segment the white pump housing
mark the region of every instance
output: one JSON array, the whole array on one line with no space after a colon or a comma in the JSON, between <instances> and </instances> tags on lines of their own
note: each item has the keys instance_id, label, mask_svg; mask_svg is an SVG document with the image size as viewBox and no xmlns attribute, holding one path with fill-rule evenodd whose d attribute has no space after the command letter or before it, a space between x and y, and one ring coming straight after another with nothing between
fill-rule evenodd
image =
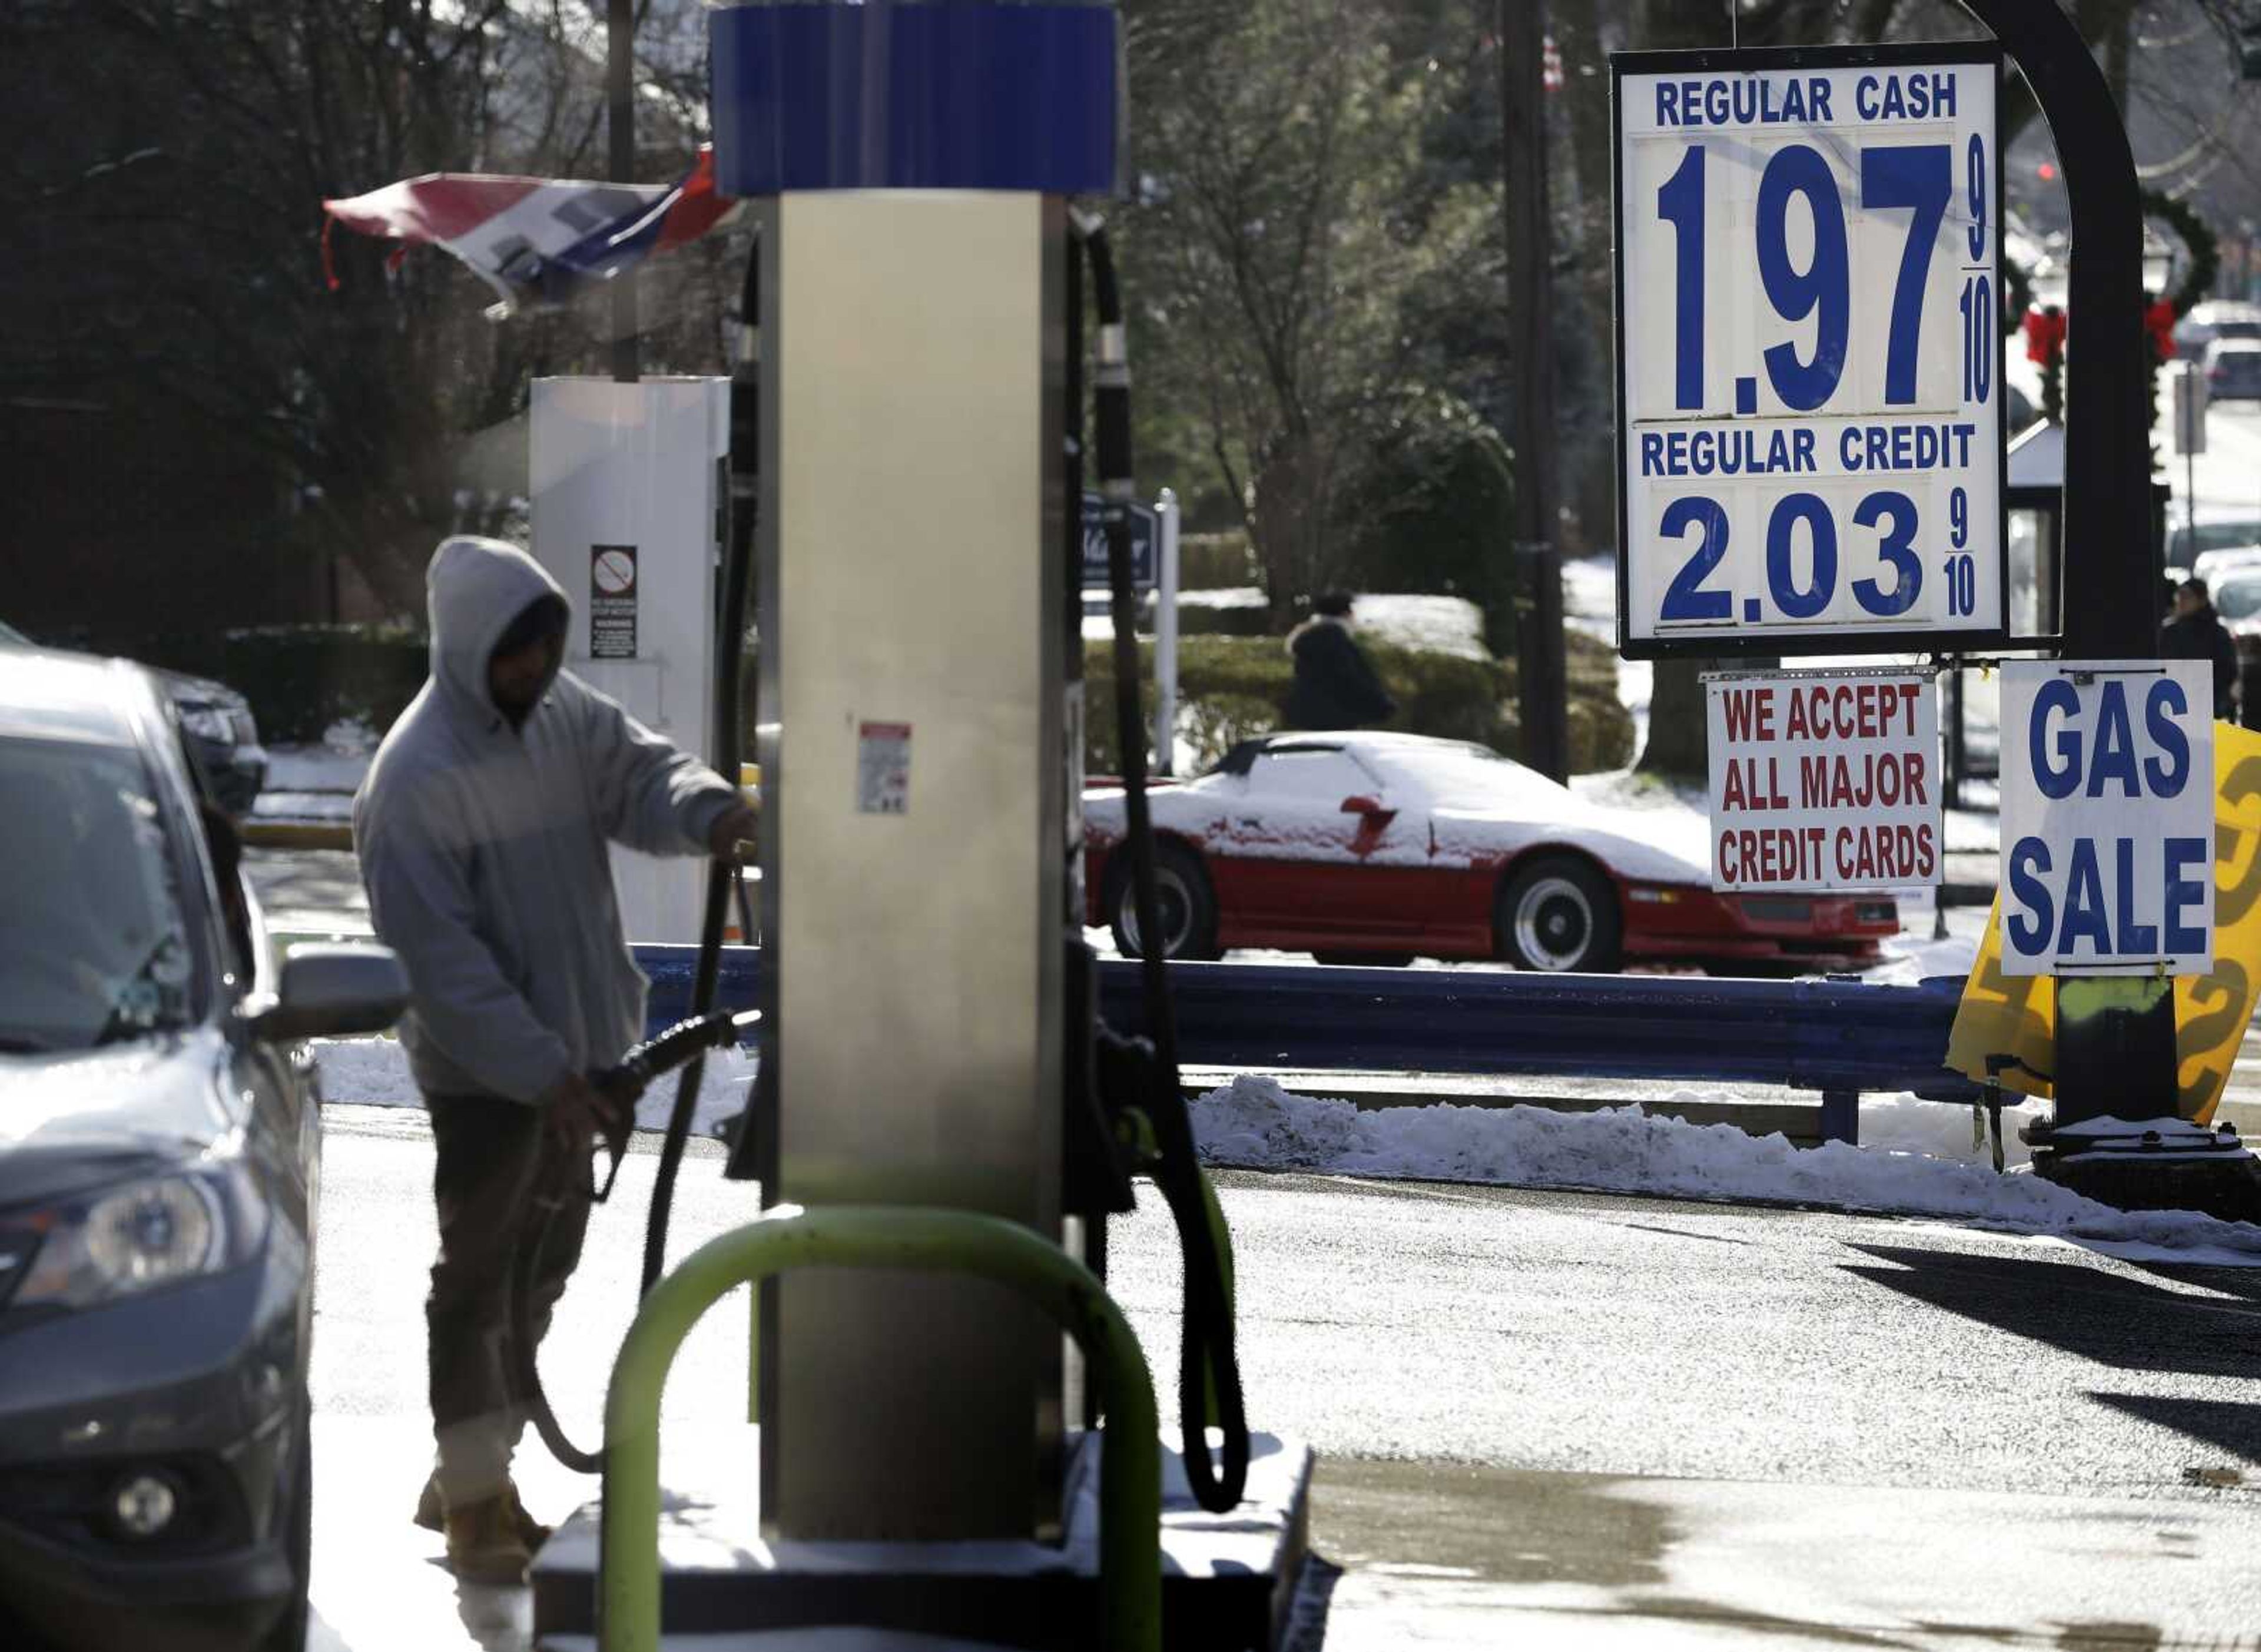
<instances>
[{"instance_id":1,"label":"white pump housing","mask_svg":"<svg viewBox=\"0 0 2261 1652\"><path fill-rule=\"evenodd\" d=\"M710 758L716 598L729 435L728 378L663 376L632 383L577 377L537 378L532 385L530 448L533 555L570 594L574 611L566 666L681 749ZM631 942L697 943L702 922L705 860L662 859L615 846L612 859L623 921Z\"/></svg>"}]
</instances>

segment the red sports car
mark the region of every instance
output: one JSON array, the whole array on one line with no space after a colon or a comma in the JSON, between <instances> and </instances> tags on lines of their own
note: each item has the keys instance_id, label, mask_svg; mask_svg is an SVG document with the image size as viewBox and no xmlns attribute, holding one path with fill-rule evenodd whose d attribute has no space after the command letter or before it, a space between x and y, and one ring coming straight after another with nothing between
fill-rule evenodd
<instances>
[{"instance_id":1,"label":"red sports car","mask_svg":"<svg viewBox=\"0 0 2261 1652\"><path fill-rule=\"evenodd\" d=\"M1641 838L1640 815L1598 806L1482 746L1398 733L1280 735L1237 745L1215 770L1185 784L1160 784L1151 794L1166 956L1209 959L1234 946L1309 950L1323 963L1403 964L1417 957L1507 959L1525 969L1613 972L1626 963L1668 960L1770 969L1867 965L1899 926L1895 901L1881 895L1715 894L1704 868ZM1126 857L1115 854L1125 830L1120 787L1096 785L1085 794L1088 922L1109 926L1126 956L1141 950Z\"/></svg>"}]
</instances>

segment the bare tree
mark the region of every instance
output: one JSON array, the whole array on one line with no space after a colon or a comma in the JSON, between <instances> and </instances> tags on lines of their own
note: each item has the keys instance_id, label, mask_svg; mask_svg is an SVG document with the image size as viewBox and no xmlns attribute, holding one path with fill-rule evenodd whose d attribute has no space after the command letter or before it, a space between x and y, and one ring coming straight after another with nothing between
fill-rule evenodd
<instances>
[{"instance_id":1,"label":"bare tree","mask_svg":"<svg viewBox=\"0 0 2261 1652\"><path fill-rule=\"evenodd\" d=\"M341 233L325 251L319 203L430 170L485 170L588 176L602 135L601 63L590 54L585 9L562 0L84 0L81 5L36 7L19 18L4 120L46 140L18 145L0 183L0 207L40 226L36 243L0 277L19 328L0 351L0 391L100 385L159 401L213 442L271 467L283 508L274 527L299 535L311 555L341 555L387 609L421 612L420 570L435 535L460 527L493 526L515 488L466 488L463 438L523 411L529 377L592 363L601 330L589 305L496 328L483 313L492 295L441 254L389 259L384 245ZM718 360L714 319L662 327L657 356L695 366ZM685 167L696 133L652 122L647 176ZM670 281L694 282L701 271L689 260Z\"/></svg>"},{"instance_id":2,"label":"bare tree","mask_svg":"<svg viewBox=\"0 0 2261 1652\"><path fill-rule=\"evenodd\" d=\"M1131 12L1131 73L1141 89L1138 157L1149 187L1126 235L1141 307L1143 374L1168 399L1199 411L1211 460L1243 514L1275 617L1284 619L1296 600L1341 577L1346 542L1343 503L1420 395L1413 379L1420 343L1402 326L1404 297L1445 263L1482 269L1495 227L1477 186L1439 198L1420 176L1425 83L1392 59L1378 9L1354 0L1256 0L1244 7L1202 0L1159 0Z\"/></svg>"}]
</instances>

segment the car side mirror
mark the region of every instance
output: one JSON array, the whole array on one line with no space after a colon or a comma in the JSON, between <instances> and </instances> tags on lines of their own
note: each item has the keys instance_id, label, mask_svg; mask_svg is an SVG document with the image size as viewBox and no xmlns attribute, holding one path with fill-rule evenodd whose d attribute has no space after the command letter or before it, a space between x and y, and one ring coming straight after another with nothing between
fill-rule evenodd
<instances>
[{"instance_id":1,"label":"car side mirror","mask_svg":"<svg viewBox=\"0 0 2261 1652\"><path fill-rule=\"evenodd\" d=\"M1340 807L1340 813L1370 815L1387 812L1379 800L1370 795L1360 794L1346 798Z\"/></svg>"},{"instance_id":2,"label":"car side mirror","mask_svg":"<svg viewBox=\"0 0 2261 1652\"><path fill-rule=\"evenodd\" d=\"M252 1035L268 1042L293 1042L305 1038L375 1033L392 1026L406 1006L410 990L405 969L391 950L371 943L293 945L280 968L278 988L272 1001L251 1013Z\"/></svg>"}]
</instances>

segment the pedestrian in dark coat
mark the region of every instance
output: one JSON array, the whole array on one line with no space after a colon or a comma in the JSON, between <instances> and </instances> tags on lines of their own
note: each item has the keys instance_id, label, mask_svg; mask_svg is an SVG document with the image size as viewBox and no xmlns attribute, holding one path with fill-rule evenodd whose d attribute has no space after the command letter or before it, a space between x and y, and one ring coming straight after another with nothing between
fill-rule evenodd
<instances>
[{"instance_id":1,"label":"pedestrian in dark coat","mask_svg":"<svg viewBox=\"0 0 2261 1652\"><path fill-rule=\"evenodd\" d=\"M2236 646L2212 604L2205 581L2191 577L2176 587L2172 615L2162 630L2160 648L2163 658L2210 660L2213 665L2214 715L2216 720L2235 722L2239 666Z\"/></svg>"},{"instance_id":2,"label":"pedestrian in dark coat","mask_svg":"<svg viewBox=\"0 0 2261 1652\"><path fill-rule=\"evenodd\" d=\"M1352 729L1380 723L1395 713L1396 702L1385 690L1352 633L1353 598L1346 592L1324 593L1314 600L1312 616L1292 632L1287 643L1295 667L1294 684L1285 707L1284 727L1309 730Z\"/></svg>"}]
</instances>

